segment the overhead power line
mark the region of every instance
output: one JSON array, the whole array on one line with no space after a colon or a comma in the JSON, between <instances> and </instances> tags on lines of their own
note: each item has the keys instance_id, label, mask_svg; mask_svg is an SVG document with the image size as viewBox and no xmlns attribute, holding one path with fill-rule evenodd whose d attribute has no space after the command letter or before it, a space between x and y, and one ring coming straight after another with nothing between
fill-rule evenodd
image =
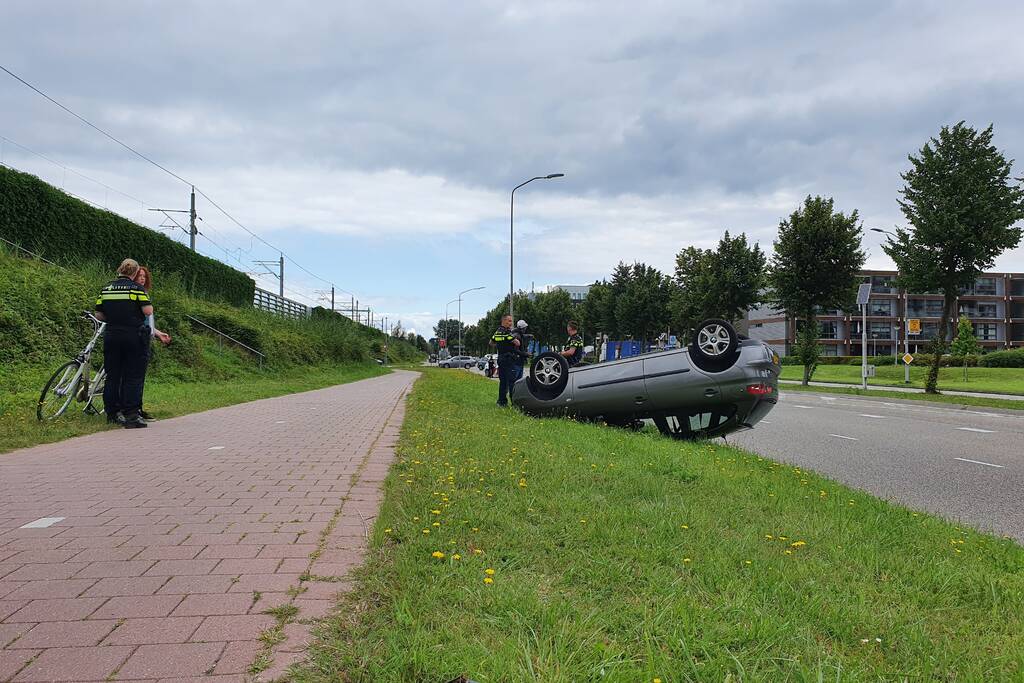
<instances>
[{"instance_id":1,"label":"overhead power line","mask_svg":"<svg viewBox=\"0 0 1024 683\"><path fill-rule=\"evenodd\" d=\"M200 188L190 181L177 174L88 120L1 64L0 69L19 82L72 116L136 156L176 179L190 186L233 223L251 236L270 248L278 252L295 266L310 276L324 283L334 285L334 283L312 272L300 264L287 254L251 230L229 213ZM350 292L337 288L341 291Z\"/></svg>"}]
</instances>

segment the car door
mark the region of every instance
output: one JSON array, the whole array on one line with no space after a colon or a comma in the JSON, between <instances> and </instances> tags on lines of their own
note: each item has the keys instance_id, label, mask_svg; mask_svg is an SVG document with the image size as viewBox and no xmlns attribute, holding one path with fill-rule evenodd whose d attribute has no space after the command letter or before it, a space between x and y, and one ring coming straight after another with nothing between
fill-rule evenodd
<instances>
[{"instance_id":1,"label":"car door","mask_svg":"<svg viewBox=\"0 0 1024 683\"><path fill-rule=\"evenodd\" d=\"M629 414L641 409L647 403L647 392L644 379L643 359L639 357L573 369L570 374L572 385L572 403L576 411L589 415L606 415Z\"/></svg>"},{"instance_id":2,"label":"car door","mask_svg":"<svg viewBox=\"0 0 1024 683\"><path fill-rule=\"evenodd\" d=\"M644 358L644 372L648 397L648 407L653 410L673 412L681 409L698 410L719 400L720 389L717 382L713 376L702 371L690 362L688 350L677 350L649 355Z\"/></svg>"}]
</instances>

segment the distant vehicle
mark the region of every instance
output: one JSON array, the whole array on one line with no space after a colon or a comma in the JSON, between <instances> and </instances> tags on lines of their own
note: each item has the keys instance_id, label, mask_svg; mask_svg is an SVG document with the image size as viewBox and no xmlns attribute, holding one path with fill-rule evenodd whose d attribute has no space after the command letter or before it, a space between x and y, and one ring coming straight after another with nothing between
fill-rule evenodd
<instances>
[{"instance_id":1,"label":"distant vehicle","mask_svg":"<svg viewBox=\"0 0 1024 683\"><path fill-rule=\"evenodd\" d=\"M468 369L473 367L476 363L477 359L471 356L465 355L460 355L458 356L453 356L443 360L438 363L439 367L444 368L463 368Z\"/></svg>"},{"instance_id":2,"label":"distant vehicle","mask_svg":"<svg viewBox=\"0 0 1024 683\"><path fill-rule=\"evenodd\" d=\"M477 369L482 371L486 368L488 361L493 361L496 365L497 361L497 354L488 354L478 359L477 364Z\"/></svg>"},{"instance_id":3,"label":"distant vehicle","mask_svg":"<svg viewBox=\"0 0 1024 683\"><path fill-rule=\"evenodd\" d=\"M428 362L431 363L436 363L438 359L437 355L435 354L430 354L428 358Z\"/></svg>"},{"instance_id":4,"label":"distant vehicle","mask_svg":"<svg viewBox=\"0 0 1024 683\"><path fill-rule=\"evenodd\" d=\"M638 428L649 418L664 435L680 439L711 438L751 427L767 415L778 401L779 356L763 342L740 338L731 324L724 320L710 319L701 323L694 333L691 344L685 348L638 355L598 364L578 366L570 369L564 357L554 352L543 352L532 361L529 374L515 383L511 396L513 404L529 415L570 416L578 419L600 421L616 426Z\"/></svg>"}]
</instances>

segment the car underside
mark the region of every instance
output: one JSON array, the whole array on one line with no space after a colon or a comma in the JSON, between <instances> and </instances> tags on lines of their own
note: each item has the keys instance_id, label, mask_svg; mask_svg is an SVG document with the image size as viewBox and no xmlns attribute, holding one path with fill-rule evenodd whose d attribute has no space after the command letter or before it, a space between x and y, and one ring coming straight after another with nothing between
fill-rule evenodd
<instances>
[{"instance_id":1,"label":"car underside","mask_svg":"<svg viewBox=\"0 0 1024 683\"><path fill-rule=\"evenodd\" d=\"M638 428L648 419L664 434L679 439L709 438L752 427L768 413L778 400L779 356L763 342L740 338L728 322L717 320L701 322L690 345L682 349L658 352L602 363L569 368L561 356L553 353L542 354L532 361L529 374L518 381L512 389L512 403L529 415L571 416L576 419L600 421L611 425Z\"/></svg>"}]
</instances>

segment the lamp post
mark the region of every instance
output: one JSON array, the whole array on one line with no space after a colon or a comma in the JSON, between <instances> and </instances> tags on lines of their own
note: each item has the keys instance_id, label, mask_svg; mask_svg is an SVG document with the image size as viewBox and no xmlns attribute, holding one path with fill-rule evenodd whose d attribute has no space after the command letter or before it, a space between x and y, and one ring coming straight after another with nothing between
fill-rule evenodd
<instances>
[{"instance_id":1,"label":"lamp post","mask_svg":"<svg viewBox=\"0 0 1024 683\"><path fill-rule=\"evenodd\" d=\"M909 354L909 301L908 292L904 289L903 296L904 304L903 319L903 323L905 335L905 354ZM891 238L896 239L897 235L890 231L879 228L872 228L869 230L887 235ZM905 373L904 384L910 384L909 369L909 364L904 363ZM898 356L898 329L897 332L895 348L896 352Z\"/></svg>"},{"instance_id":2,"label":"lamp post","mask_svg":"<svg viewBox=\"0 0 1024 683\"><path fill-rule=\"evenodd\" d=\"M458 309L459 331L459 350L461 355L463 350L462 345L462 331L461 308L462 295L469 292L485 289L484 285L479 287L471 288L463 291L459 293L458 301L459 303Z\"/></svg>"},{"instance_id":3,"label":"lamp post","mask_svg":"<svg viewBox=\"0 0 1024 683\"><path fill-rule=\"evenodd\" d=\"M444 326L444 335L446 350L448 347L448 339L447 335L448 331L448 306L452 303L454 303L459 300L456 298L446 303L445 309Z\"/></svg>"},{"instance_id":4,"label":"lamp post","mask_svg":"<svg viewBox=\"0 0 1024 683\"><path fill-rule=\"evenodd\" d=\"M544 176L540 176L534 177L521 183L514 188L511 193L510 206L510 271L509 275L510 279L509 300L509 315L514 317L513 306L513 299L514 285L513 281L514 265L514 195L516 190L536 180L547 180L564 177L564 173L555 173Z\"/></svg>"}]
</instances>

